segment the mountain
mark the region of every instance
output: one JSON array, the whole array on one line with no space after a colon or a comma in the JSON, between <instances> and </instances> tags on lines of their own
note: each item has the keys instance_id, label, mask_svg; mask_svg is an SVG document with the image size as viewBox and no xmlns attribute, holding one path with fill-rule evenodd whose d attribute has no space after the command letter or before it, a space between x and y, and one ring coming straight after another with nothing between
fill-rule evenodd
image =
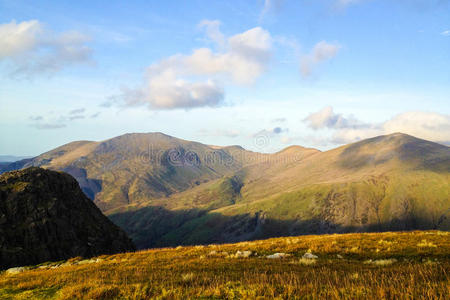
<instances>
[{"instance_id":1,"label":"mountain","mask_svg":"<svg viewBox=\"0 0 450 300\"><path fill-rule=\"evenodd\" d=\"M104 211L121 206L166 197L239 170L242 166L241 153L248 152L238 147L216 147L174 138L161 133L149 133L147 134L128 134L100 142L80 141L67 144L45 153L25 163L23 167L36 166L67 172L76 178L85 194L91 198ZM232 158L233 153L237 159Z\"/></svg>"},{"instance_id":2,"label":"mountain","mask_svg":"<svg viewBox=\"0 0 450 300\"><path fill-rule=\"evenodd\" d=\"M29 158L33 158L30 156L22 156L4 155L0 155L0 163L14 162L17 161Z\"/></svg>"},{"instance_id":3,"label":"mountain","mask_svg":"<svg viewBox=\"0 0 450 300\"><path fill-rule=\"evenodd\" d=\"M103 254L109 254L134 250L134 245L124 232L105 217L97 207L84 195L75 179L68 174L37 168L30 168L22 170L4 173L0 177L0 268L40 263L52 260L59 260L79 256L88 257Z\"/></svg>"},{"instance_id":4,"label":"mountain","mask_svg":"<svg viewBox=\"0 0 450 300\"><path fill-rule=\"evenodd\" d=\"M0 174L5 172L19 169L23 168L25 164L31 161L32 157L27 157L7 155L0 155Z\"/></svg>"},{"instance_id":5,"label":"mountain","mask_svg":"<svg viewBox=\"0 0 450 300\"><path fill-rule=\"evenodd\" d=\"M137 205L130 205L109 215L112 220L127 231L140 247L149 247L182 244L230 242L278 236L318 233L423 229L435 229L450 230L450 151L448 147L402 134L394 134L366 140L324 152L310 149L294 148L260 158L259 162L245 165L232 177L225 177L178 194L172 195L168 198ZM239 182L239 190L226 188L230 178ZM218 199L229 199L218 201L223 204L210 207L212 203L217 203Z\"/></svg>"},{"instance_id":6,"label":"mountain","mask_svg":"<svg viewBox=\"0 0 450 300\"><path fill-rule=\"evenodd\" d=\"M31 162L33 158L26 158L21 160L10 162L0 162L0 174L4 173L5 172L21 169L27 164Z\"/></svg>"},{"instance_id":7,"label":"mountain","mask_svg":"<svg viewBox=\"0 0 450 300\"><path fill-rule=\"evenodd\" d=\"M127 232L139 248L184 244L228 242L295 234L420 229L450 229L450 148L445 146L400 133L376 137L323 152L315 149L293 146L273 154L265 154L248 151L238 146L220 147L182 140L159 133L128 134L100 142L79 141L62 146L30 160L24 166L33 165L68 172L77 179L84 192L117 224Z\"/></svg>"}]
</instances>

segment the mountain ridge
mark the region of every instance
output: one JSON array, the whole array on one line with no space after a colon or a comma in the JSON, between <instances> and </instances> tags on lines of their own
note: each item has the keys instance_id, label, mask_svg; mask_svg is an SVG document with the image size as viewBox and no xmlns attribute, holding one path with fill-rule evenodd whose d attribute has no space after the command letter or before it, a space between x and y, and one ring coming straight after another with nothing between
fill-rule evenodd
<instances>
[{"instance_id":1,"label":"mountain ridge","mask_svg":"<svg viewBox=\"0 0 450 300\"><path fill-rule=\"evenodd\" d=\"M272 154L248 151L238 146L213 146L179 139L160 133L134 133L98 142L76 142L61 146L27 162L24 166L36 165L67 172L76 178L87 195L117 224L124 228L136 242L139 248L189 243L225 242L293 234L359 231L421 229L449 229L450 195L450 147L398 133L371 138L325 151L297 146L291 146Z\"/></svg>"}]
</instances>

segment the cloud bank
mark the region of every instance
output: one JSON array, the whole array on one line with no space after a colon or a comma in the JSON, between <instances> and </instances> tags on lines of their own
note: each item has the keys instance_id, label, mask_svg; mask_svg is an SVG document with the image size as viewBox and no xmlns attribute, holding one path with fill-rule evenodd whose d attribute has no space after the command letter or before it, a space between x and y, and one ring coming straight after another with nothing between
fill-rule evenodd
<instances>
[{"instance_id":1,"label":"cloud bank","mask_svg":"<svg viewBox=\"0 0 450 300\"><path fill-rule=\"evenodd\" d=\"M323 128L332 128L336 129L349 128L360 128L367 127L367 125L362 123L352 116L348 117L344 117L342 114L338 114L334 113L332 106L328 106L317 112L311 114L303 121L307 122L309 127L315 130Z\"/></svg>"},{"instance_id":2,"label":"cloud bank","mask_svg":"<svg viewBox=\"0 0 450 300\"><path fill-rule=\"evenodd\" d=\"M333 130L333 134L330 142L336 144L345 144L372 137L379 135L389 134L397 132L400 132L424 139L445 144L450 144L450 115L428 112L407 112L399 114L388 120L382 123L365 123L352 116L345 117L341 114L334 113L333 108L329 106L317 112L311 114L303 120L311 129L318 130L326 128Z\"/></svg>"},{"instance_id":3,"label":"cloud bank","mask_svg":"<svg viewBox=\"0 0 450 300\"><path fill-rule=\"evenodd\" d=\"M87 46L88 37L76 31L70 31L57 34L45 28L43 24L36 20L25 21L18 23L14 20L9 23L0 24L0 62L6 62L7 66L10 70L10 74L14 77L21 76L31 76L42 73L49 73L59 71L70 65L90 62L92 49Z\"/></svg>"},{"instance_id":4,"label":"cloud bank","mask_svg":"<svg viewBox=\"0 0 450 300\"><path fill-rule=\"evenodd\" d=\"M300 60L300 70L303 77L309 77L312 73L315 67L320 64L335 57L341 47L337 44L332 44L325 41L320 41L322 42L317 43L309 54L302 56Z\"/></svg>"},{"instance_id":5,"label":"cloud bank","mask_svg":"<svg viewBox=\"0 0 450 300\"><path fill-rule=\"evenodd\" d=\"M141 105L148 105L150 109L159 110L176 109L180 108L187 109L199 107L214 107L222 104L224 97L223 83L229 82L241 85L248 85L253 83L266 69L271 56L272 40L270 33L260 27L254 28L227 38L219 31L220 21L204 20L198 25L205 30L208 38L223 50L216 52L209 48L202 48L196 49L189 55L178 54L161 60L149 66L146 72L144 87L136 89L124 89L123 94L119 98L124 101L126 106Z\"/></svg>"}]
</instances>

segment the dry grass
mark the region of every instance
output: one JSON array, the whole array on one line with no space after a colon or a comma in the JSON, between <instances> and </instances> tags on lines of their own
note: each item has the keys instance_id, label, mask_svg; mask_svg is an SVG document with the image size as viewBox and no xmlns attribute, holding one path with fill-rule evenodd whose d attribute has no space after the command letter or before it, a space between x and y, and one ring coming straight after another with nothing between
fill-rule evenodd
<instances>
[{"instance_id":1,"label":"dry grass","mask_svg":"<svg viewBox=\"0 0 450 300\"><path fill-rule=\"evenodd\" d=\"M217 299L295 299L299 298L312 299L445 299L450 292L449 270L450 266L450 240L448 235L434 231L421 232L331 235L280 238L234 244L158 249L100 257L91 263L74 264L82 259L78 258L56 268L35 268L16 275L0 274L0 299L184 299L188 298ZM234 254L238 251L252 251L255 255L237 258L227 257L224 253ZM288 259L267 259L266 256L279 252L290 254ZM319 258L307 261L301 258L308 250ZM437 247L419 247L423 240ZM370 260L375 263L363 263Z\"/></svg>"}]
</instances>

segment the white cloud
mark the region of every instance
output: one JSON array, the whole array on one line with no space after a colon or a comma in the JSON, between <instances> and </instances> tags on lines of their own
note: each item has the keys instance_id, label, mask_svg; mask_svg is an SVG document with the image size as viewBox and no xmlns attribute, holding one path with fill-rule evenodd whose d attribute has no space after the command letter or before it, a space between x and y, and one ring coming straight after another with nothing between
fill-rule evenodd
<instances>
[{"instance_id":1,"label":"white cloud","mask_svg":"<svg viewBox=\"0 0 450 300\"><path fill-rule=\"evenodd\" d=\"M44 72L54 72L62 69L69 65L79 63L85 63L90 60L92 51L86 44L90 39L86 36L76 31L64 32L58 35L46 29L43 24L36 20L26 21L19 23L14 20L9 23L4 24L0 24L0 62L5 61L9 63L12 75L24 75L29 76Z\"/></svg>"},{"instance_id":2,"label":"white cloud","mask_svg":"<svg viewBox=\"0 0 450 300\"><path fill-rule=\"evenodd\" d=\"M227 51L216 53L208 48L203 48L195 49L191 55L175 55L161 61L152 65L148 69L148 73L151 77L158 76L165 73L173 73L177 75L224 75L230 77L231 80L239 84L252 84L265 70L268 62L271 56L271 49L272 43L270 34L260 27L256 27L245 32L230 37L227 41Z\"/></svg>"},{"instance_id":3,"label":"white cloud","mask_svg":"<svg viewBox=\"0 0 450 300\"><path fill-rule=\"evenodd\" d=\"M450 36L450 30L446 30L447 31L443 31L441 34L441 35L446 36Z\"/></svg>"},{"instance_id":4,"label":"white cloud","mask_svg":"<svg viewBox=\"0 0 450 300\"><path fill-rule=\"evenodd\" d=\"M199 23L199 28L204 29L206 33L207 37L217 44L222 47L224 47L226 42L225 36L223 34L220 30L221 21L217 20L204 20Z\"/></svg>"},{"instance_id":5,"label":"white cloud","mask_svg":"<svg viewBox=\"0 0 450 300\"><path fill-rule=\"evenodd\" d=\"M194 50L192 54L188 56L180 55L173 56L149 67L150 72L155 73L164 71L168 69L172 69L184 75L223 75L229 78L236 83L241 84L251 84L264 72L271 55L272 40L270 34L259 26L239 34L229 37L226 44L227 51L215 53L209 48L201 48Z\"/></svg>"},{"instance_id":6,"label":"white cloud","mask_svg":"<svg viewBox=\"0 0 450 300\"><path fill-rule=\"evenodd\" d=\"M388 120L382 123L364 123L353 117L345 117L341 114L334 114L332 107L326 107L320 111L309 115L304 121L311 128L316 129L328 128L333 130L333 135L330 142L337 144L345 144L380 135L389 134L399 132L411 135L420 138L432 141L446 144L450 144L450 115L428 112L407 112L399 114Z\"/></svg>"},{"instance_id":7,"label":"white cloud","mask_svg":"<svg viewBox=\"0 0 450 300\"><path fill-rule=\"evenodd\" d=\"M264 18L265 16L271 12L276 12L280 10L284 0L264 0L264 5L259 17L259 22L261 22Z\"/></svg>"},{"instance_id":8,"label":"white cloud","mask_svg":"<svg viewBox=\"0 0 450 300\"><path fill-rule=\"evenodd\" d=\"M203 82L191 82L177 78L175 73L169 70L164 73L148 77L147 82L147 86L140 90L128 90L124 91L124 96L125 104L130 106L135 105L148 104L151 109L160 109L191 108L207 106L213 107L218 105L224 100L224 91L222 87L212 80L208 80Z\"/></svg>"},{"instance_id":9,"label":"white cloud","mask_svg":"<svg viewBox=\"0 0 450 300\"><path fill-rule=\"evenodd\" d=\"M317 112L311 114L302 121L307 122L309 127L315 130L323 128L328 127L333 124L337 122L336 121L337 116L334 114L332 106L328 106Z\"/></svg>"},{"instance_id":10,"label":"white cloud","mask_svg":"<svg viewBox=\"0 0 450 300\"><path fill-rule=\"evenodd\" d=\"M343 128L358 128L367 127L369 126L360 122L355 118L353 116L345 117L341 114L335 114L331 106L328 106L317 112L311 114L306 118L302 121L307 122L309 127L315 130L323 128L332 128L336 129Z\"/></svg>"},{"instance_id":11,"label":"white cloud","mask_svg":"<svg viewBox=\"0 0 450 300\"><path fill-rule=\"evenodd\" d=\"M35 48L38 42L37 38L43 31L42 25L36 20L27 21L17 24L14 20L9 23L3 24L0 25L0 60L3 59L14 56L18 56Z\"/></svg>"},{"instance_id":12,"label":"white cloud","mask_svg":"<svg viewBox=\"0 0 450 300\"><path fill-rule=\"evenodd\" d=\"M310 54L302 56L300 60L300 70L304 78L310 76L316 66L321 63L328 60L334 58L337 54L340 48L339 44L332 44L325 41L321 41L315 45L313 49Z\"/></svg>"},{"instance_id":13,"label":"white cloud","mask_svg":"<svg viewBox=\"0 0 450 300\"><path fill-rule=\"evenodd\" d=\"M350 143L369 138L381 135L386 134L380 126L376 125L371 126L373 127L359 128L342 128L334 132L333 136L330 142L334 144L345 144Z\"/></svg>"},{"instance_id":14,"label":"white cloud","mask_svg":"<svg viewBox=\"0 0 450 300\"><path fill-rule=\"evenodd\" d=\"M191 55L183 55L179 54L169 57L151 65L146 71L146 82L143 88L132 90L124 90L122 97L126 105L137 105L148 104L151 109L162 109L189 108L220 105L224 99L224 90L220 82L225 81L246 85L251 84L265 71L271 56L272 40L270 33L259 27L254 28L224 40L219 28L220 22L204 20L200 23L201 27L206 29L207 36L218 44L224 43L224 51L216 52L208 48L195 49Z\"/></svg>"},{"instance_id":15,"label":"white cloud","mask_svg":"<svg viewBox=\"0 0 450 300\"><path fill-rule=\"evenodd\" d=\"M383 130L387 133L401 132L419 137L428 140L445 143L450 143L450 115L428 112L407 112L398 115L383 124Z\"/></svg>"}]
</instances>

